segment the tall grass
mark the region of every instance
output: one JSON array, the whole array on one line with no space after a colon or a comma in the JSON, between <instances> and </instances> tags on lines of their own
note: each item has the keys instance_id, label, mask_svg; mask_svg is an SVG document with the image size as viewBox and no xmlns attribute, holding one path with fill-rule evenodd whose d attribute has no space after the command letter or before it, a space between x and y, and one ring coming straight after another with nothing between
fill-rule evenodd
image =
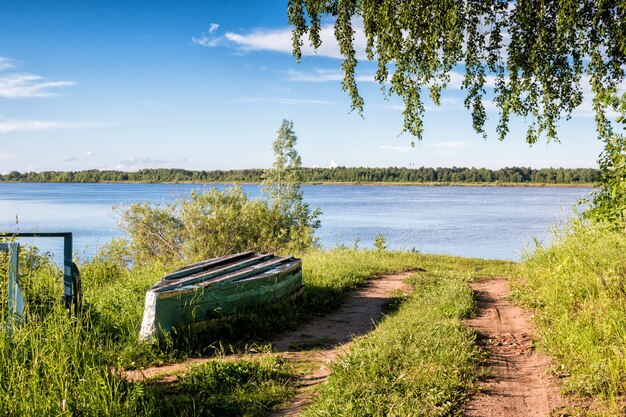
<instances>
[{"instance_id":1,"label":"tall grass","mask_svg":"<svg viewBox=\"0 0 626 417\"><path fill-rule=\"evenodd\" d=\"M538 248L526 258L521 267L514 294L516 298L535 311L535 322L541 335L539 346L559 361L554 373L563 378L563 386L566 392L594 399L590 408L576 411L581 415L614 416L626 414L626 237L623 232L611 230L598 224L576 221L557 233L557 242L550 248Z\"/></svg>"},{"instance_id":2,"label":"tall grass","mask_svg":"<svg viewBox=\"0 0 626 417\"><path fill-rule=\"evenodd\" d=\"M61 293L61 271L45 255L23 257L22 262L20 281L29 302L23 326L9 335L3 325L0 331L0 415L80 415L91 416L166 415L175 403L180 415L219 415L217 405L229 404L231 410L256 409L251 415L260 415L272 405L283 400L289 392L285 385L289 372L282 364L240 365L236 363L218 369L201 371L213 376L185 379L165 391L157 389L151 384L127 382L117 370L176 360L186 356L202 354L242 340L251 341L268 339L274 332L294 326L315 314L335 309L341 302L346 292L376 275L421 267L429 263L428 257L410 253L341 250L329 251L314 251L304 256L304 271L305 295L296 303L273 307L272 314L265 312L243 314L225 325L225 329L206 333L203 338L185 342L169 339L155 346L139 343L137 338L146 290L174 266L155 263L127 268L115 248L108 248L108 252L80 264L83 283L85 308L79 316L72 316L58 304ZM203 390L201 379L214 378L213 384L223 384L237 366L245 368L244 379L263 383L235 383L222 395L207 395L209 387ZM6 304L0 306L0 319L5 322L6 308ZM6 291L6 267L0 287Z\"/></svg>"},{"instance_id":3,"label":"tall grass","mask_svg":"<svg viewBox=\"0 0 626 417\"><path fill-rule=\"evenodd\" d=\"M397 391L394 398L401 403L404 394L421 398L435 410L455 409L462 400L467 385L452 386L462 379L470 382L472 373L467 367L475 360L469 337L458 324L458 318L471 308L467 289L462 282L472 277L493 274L511 267L506 263L399 252L347 250L311 251L303 256L305 293L298 301L243 314L199 336L179 334L154 346L137 341L146 290L175 265L164 265L154 262L128 268L122 253L113 246L91 260L81 263L85 307L79 316L72 316L57 303L61 293L61 271L45 256L24 257L20 279L29 302L23 325L10 336L4 327L0 328L0 415L71 415L94 416L171 415L263 415L291 394L287 383L292 374L289 366L271 357L262 356L259 363L217 361L180 378L177 384L161 385L148 382L130 383L118 371L219 351L232 344L236 348L252 342L268 340L275 332L296 326L314 315L331 311L340 305L348 291L379 275L409 270L422 270L422 280L416 280L419 295L404 307L380 335L363 344L381 350L377 366L385 377L402 379L414 374L422 383L411 392L408 383L398 384L410 391ZM442 362L423 362L427 349L442 348L440 361L463 358L458 368L452 365L454 377L441 385ZM441 339L429 348L421 342L428 332ZM417 363L427 364L423 370L438 370L430 380L417 367ZM385 361L403 358L392 370ZM3 304L0 314L4 323L6 308ZM6 289L6 271L0 288Z\"/></svg>"}]
</instances>

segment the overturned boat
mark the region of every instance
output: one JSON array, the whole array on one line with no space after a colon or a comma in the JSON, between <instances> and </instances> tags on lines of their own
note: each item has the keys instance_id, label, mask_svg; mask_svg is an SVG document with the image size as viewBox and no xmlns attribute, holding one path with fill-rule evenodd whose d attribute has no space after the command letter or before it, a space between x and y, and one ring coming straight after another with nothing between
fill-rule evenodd
<instances>
[{"instance_id":1,"label":"overturned boat","mask_svg":"<svg viewBox=\"0 0 626 417\"><path fill-rule=\"evenodd\" d=\"M279 257L272 254L261 254L251 251L214 258L186 266L164 277L146 292L145 306L140 334L141 340L153 340L162 335L176 329L201 327L217 320L254 307L275 303L291 297L301 292L303 288L302 279L301 260L293 257Z\"/></svg>"}]
</instances>

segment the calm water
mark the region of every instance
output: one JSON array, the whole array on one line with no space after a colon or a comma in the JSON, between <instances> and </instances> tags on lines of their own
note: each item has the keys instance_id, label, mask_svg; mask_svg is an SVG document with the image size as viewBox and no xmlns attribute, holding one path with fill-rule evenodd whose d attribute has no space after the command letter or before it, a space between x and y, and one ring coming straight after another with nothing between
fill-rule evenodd
<instances>
[{"instance_id":1,"label":"calm water","mask_svg":"<svg viewBox=\"0 0 626 417\"><path fill-rule=\"evenodd\" d=\"M322 208L322 226L317 233L323 246L332 247L341 244L352 246L358 238L360 247L372 247L376 234L384 234L389 248L400 249L414 249L421 252L451 254L465 256L518 260L523 250L534 238L547 242L550 237L549 227L570 215L578 200L588 195L590 189L580 188L447 187L377 186L336 186L317 185L303 187L306 201L313 207ZM190 191L211 187L203 185L139 184L50 184L0 183L0 231L70 231L74 233L75 249L80 257L91 256L99 245L124 234L116 227L116 216L111 207L139 202L166 203L188 195ZM54 244L48 239L38 239L36 243L41 249L60 254L61 242ZM257 185L244 185L244 189L252 198L260 195Z\"/></svg>"}]
</instances>

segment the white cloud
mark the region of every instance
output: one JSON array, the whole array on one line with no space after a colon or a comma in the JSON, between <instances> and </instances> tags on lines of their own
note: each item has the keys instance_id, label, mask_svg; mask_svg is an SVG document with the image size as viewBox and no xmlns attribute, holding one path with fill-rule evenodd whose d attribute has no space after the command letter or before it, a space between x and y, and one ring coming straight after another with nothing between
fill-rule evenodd
<instances>
[{"instance_id":1,"label":"white cloud","mask_svg":"<svg viewBox=\"0 0 626 417\"><path fill-rule=\"evenodd\" d=\"M84 154L87 156L92 156L93 154L93 152L92 151L88 151Z\"/></svg>"},{"instance_id":2,"label":"white cloud","mask_svg":"<svg viewBox=\"0 0 626 417\"><path fill-rule=\"evenodd\" d=\"M208 36L205 32L198 37L192 37L192 43L196 45L207 47L213 47L218 46L221 42L221 38L217 37Z\"/></svg>"},{"instance_id":3,"label":"white cloud","mask_svg":"<svg viewBox=\"0 0 626 417\"><path fill-rule=\"evenodd\" d=\"M329 168L336 168L338 167L338 163L334 160L331 160L329 166Z\"/></svg>"},{"instance_id":4,"label":"white cloud","mask_svg":"<svg viewBox=\"0 0 626 417\"><path fill-rule=\"evenodd\" d=\"M211 36L215 31L212 24L207 33L203 33L197 37L192 37L192 43L207 47L215 47L219 45L224 45L236 48L242 52L255 51L269 51L290 54L292 53L292 29L288 27L277 29L257 29L246 34L233 32L228 32L223 36L217 37ZM302 50L303 56L318 56L334 58L342 58L337 41L334 36L334 27L331 23L321 27L320 34L323 43L316 52L306 38ZM354 35L354 47L358 59L365 59L366 39L363 30L362 20L355 19L353 23Z\"/></svg>"},{"instance_id":5,"label":"white cloud","mask_svg":"<svg viewBox=\"0 0 626 417\"><path fill-rule=\"evenodd\" d=\"M307 82L335 82L344 80L344 75L342 71L338 70L316 68L312 71L308 72L292 70L283 72L288 75L287 76L288 81ZM376 82L374 74L368 74L364 75L357 75L356 80L359 82Z\"/></svg>"},{"instance_id":6,"label":"white cloud","mask_svg":"<svg viewBox=\"0 0 626 417\"><path fill-rule=\"evenodd\" d=\"M68 122L32 120L31 120L0 120L0 134L15 132L37 132L55 130L80 129L97 128L108 127L112 124L99 123L81 122L72 121Z\"/></svg>"},{"instance_id":7,"label":"white cloud","mask_svg":"<svg viewBox=\"0 0 626 417\"><path fill-rule=\"evenodd\" d=\"M186 159L171 160L148 157L133 156L130 160L123 161L117 164L113 169L120 170L139 169L143 168L156 167L170 167L174 164L179 164L183 163L187 161Z\"/></svg>"},{"instance_id":8,"label":"white cloud","mask_svg":"<svg viewBox=\"0 0 626 417\"><path fill-rule=\"evenodd\" d=\"M202 33L198 36L193 36L191 40L192 44L207 47L216 47L224 42L224 38L213 34L219 29L220 25L216 23L211 23L207 31Z\"/></svg>"},{"instance_id":9,"label":"white cloud","mask_svg":"<svg viewBox=\"0 0 626 417\"><path fill-rule=\"evenodd\" d=\"M296 105L300 106L305 105L333 105L337 103L325 100L309 99L303 99L281 98L256 98L252 97L250 98L244 98L237 100L231 102L238 103L254 103L265 102L281 104L286 105Z\"/></svg>"},{"instance_id":10,"label":"white cloud","mask_svg":"<svg viewBox=\"0 0 626 417\"><path fill-rule=\"evenodd\" d=\"M0 56L0 71L14 68L15 66L15 61L11 59L4 57Z\"/></svg>"},{"instance_id":11,"label":"white cloud","mask_svg":"<svg viewBox=\"0 0 626 417\"><path fill-rule=\"evenodd\" d=\"M43 97L48 97L58 95L58 93L49 90L56 88L72 86L76 84L71 81L47 81L42 77L37 75L25 73L10 73L5 75L0 76L0 98L6 98L13 99L20 98Z\"/></svg>"},{"instance_id":12,"label":"white cloud","mask_svg":"<svg viewBox=\"0 0 626 417\"><path fill-rule=\"evenodd\" d=\"M465 78L465 74L457 71L453 71L449 72L450 80L447 85L448 89L456 90L460 90L463 82ZM497 77L493 75L485 75L485 88L495 88L497 80Z\"/></svg>"},{"instance_id":13,"label":"white cloud","mask_svg":"<svg viewBox=\"0 0 626 417\"><path fill-rule=\"evenodd\" d=\"M411 146L402 146L394 145L396 146L388 145L380 145L378 149L390 151L401 154L412 152L416 149L415 148Z\"/></svg>"},{"instance_id":14,"label":"white cloud","mask_svg":"<svg viewBox=\"0 0 626 417\"><path fill-rule=\"evenodd\" d=\"M425 147L430 148L435 148L452 149L465 147L467 145L467 141L445 141L447 142L442 142L425 145Z\"/></svg>"},{"instance_id":15,"label":"white cloud","mask_svg":"<svg viewBox=\"0 0 626 417\"><path fill-rule=\"evenodd\" d=\"M9 160L14 158L14 155L1 151L0 152L0 161L2 161Z\"/></svg>"}]
</instances>

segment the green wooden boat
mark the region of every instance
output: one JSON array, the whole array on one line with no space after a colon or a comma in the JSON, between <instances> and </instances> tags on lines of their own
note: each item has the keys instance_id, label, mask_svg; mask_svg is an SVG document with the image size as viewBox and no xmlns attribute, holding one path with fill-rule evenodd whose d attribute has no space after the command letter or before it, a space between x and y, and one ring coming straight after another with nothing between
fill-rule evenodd
<instances>
[{"instance_id":1,"label":"green wooden boat","mask_svg":"<svg viewBox=\"0 0 626 417\"><path fill-rule=\"evenodd\" d=\"M146 292L144 313L140 334L141 340L153 340L164 334L176 329L201 327L214 321L257 306L275 303L298 294L303 289L302 282L301 260L293 257L279 257L272 254L261 254L250 251L241 253L214 258L186 266L164 277Z\"/></svg>"}]
</instances>

